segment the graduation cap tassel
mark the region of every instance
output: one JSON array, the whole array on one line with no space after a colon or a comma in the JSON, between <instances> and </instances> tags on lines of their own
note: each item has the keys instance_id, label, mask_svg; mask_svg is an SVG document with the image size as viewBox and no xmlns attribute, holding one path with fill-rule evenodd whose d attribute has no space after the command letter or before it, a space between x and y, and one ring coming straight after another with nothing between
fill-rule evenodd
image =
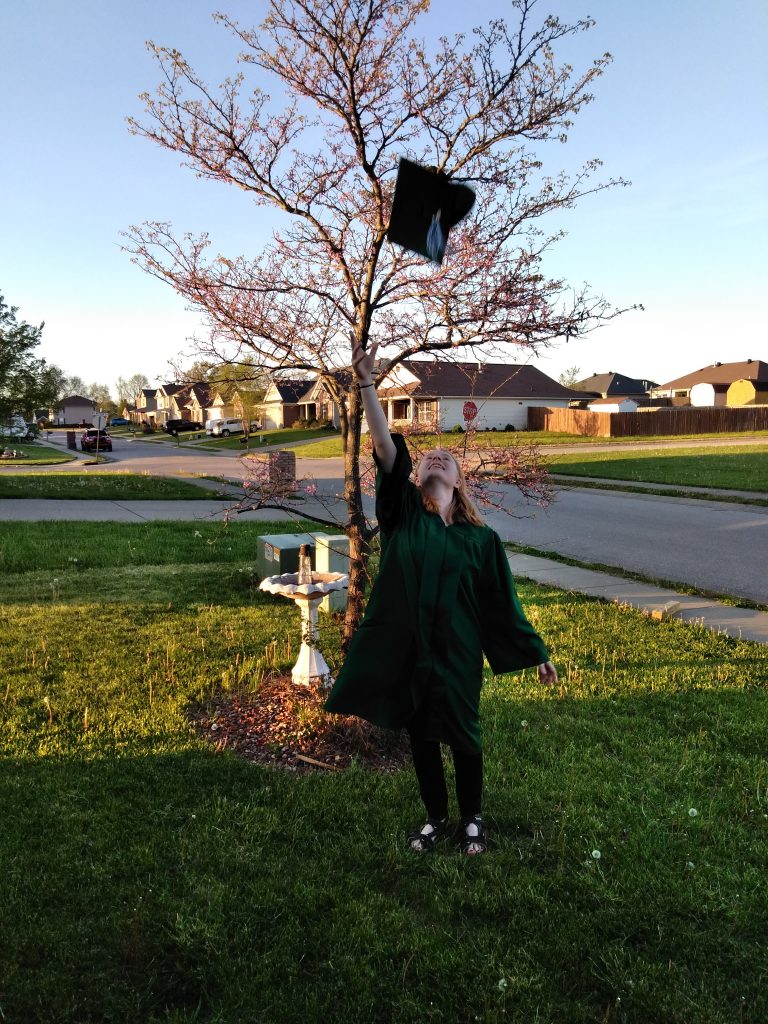
<instances>
[{"instance_id":1,"label":"graduation cap tassel","mask_svg":"<svg viewBox=\"0 0 768 1024\"><path fill-rule=\"evenodd\" d=\"M433 215L427 235L426 244L426 249L430 259L435 262L440 263L444 253L446 242L446 238L441 227L440 220L441 210L439 210Z\"/></svg>"}]
</instances>

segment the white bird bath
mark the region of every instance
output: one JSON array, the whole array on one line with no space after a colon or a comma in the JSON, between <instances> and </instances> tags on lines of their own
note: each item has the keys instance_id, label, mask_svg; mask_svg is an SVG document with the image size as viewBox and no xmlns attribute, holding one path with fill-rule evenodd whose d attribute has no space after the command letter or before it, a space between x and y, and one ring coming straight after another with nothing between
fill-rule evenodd
<instances>
[{"instance_id":1,"label":"white bird bath","mask_svg":"<svg viewBox=\"0 0 768 1024\"><path fill-rule=\"evenodd\" d=\"M332 591L347 589L349 575L332 572L323 573L312 571L310 575L311 582L299 584L299 573L288 573L267 577L260 584L259 589L294 600L300 609L302 622L302 642L297 660L292 670L292 679L294 684L308 686L313 684L329 688L333 682L329 667L317 646L318 632L318 608L325 595Z\"/></svg>"}]
</instances>

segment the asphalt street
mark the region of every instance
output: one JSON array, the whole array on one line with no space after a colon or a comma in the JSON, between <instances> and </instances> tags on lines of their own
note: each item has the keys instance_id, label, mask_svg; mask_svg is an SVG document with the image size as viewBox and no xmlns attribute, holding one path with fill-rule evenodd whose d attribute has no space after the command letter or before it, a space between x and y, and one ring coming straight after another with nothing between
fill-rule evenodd
<instances>
[{"instance_id":1,"label":"asphalt street","mask_svg":"<svg viewBox=\"0 0 768 1024\"><path fill-rule=\"evenodd\" d=\"M764 604L768 602L768 508L702 500L568 487L556 490L556 499L547 511L525 507L515 489L507 488L507 501L515 515L493 512L485 516L503 539L582 560L641 572L647 575L749 599ZM111 471L137 471L170 476L208 474L238 482L247 472L240 459L240 452L204 453L193 448L116 439ZM313 498L297 504L297 514L310 511L342 520L345 506L337 497L343 488L341 459L298 459L298 476L312 476L330 501L325 509ZM0 502L0 518L88 518L85 502L32 502L16 499ZM149 518L150 505L142 502L117 502L113 518ZM177 503L179 513L188 504L190 518L222 515L222 503ZM276 518L275 512L264 512L258 518Z\"/></svg>"}]
</instances>

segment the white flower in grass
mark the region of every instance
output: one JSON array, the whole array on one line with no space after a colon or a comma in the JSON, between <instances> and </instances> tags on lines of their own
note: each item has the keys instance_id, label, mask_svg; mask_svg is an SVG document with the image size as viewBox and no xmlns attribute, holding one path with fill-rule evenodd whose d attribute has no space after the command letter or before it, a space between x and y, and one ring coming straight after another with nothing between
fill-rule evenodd
<instances>
[{"instance_id":1,"label":"white flower in grass","mask_svg":"<svg viewBox=\"0 0 768 1024\"><path fill-rule=\"evenodd\" d=\"M693 869L695 865L692 861L688 861L686 864L686 868L690 870L692 870Z\"/></svg>"},{"instance_id":2,"label":"white flower in grass","mask_svg":"<svg viewBox=\"0 0 768 1024\"><path fill-rule=\"evenodd\" d=\"M693 818L697 816L698 812L696 808L690 808L688 812L688 815Z\"/></svg>"},{"instance_id":3,"label":"white flower in grass","mask_svg":"<svg viewBox=\"0 0 768 1024\"><path fill-rule=\"evenodd\" d=\"M498 981L497 987L499 991L504 992L508 987L508 981L503 977Z\"/></svg>"},{"instance_id":4,"label":"white flower in grass","mask_svg":"<svg viewBox=\"0 0 768 1024\"><path fill-rule=\"evenodd\" d=\"M202 536L201 532L196 530L194 533L194 536L198 538L201 538Z\"/></svg>"},{"instance_id":5,"label":"white flower in grass","mask_svg":"<svg viewBox=\"0 0 768 1024\"><path fill-rule=\"evenodd\" d=\"M591 855L594 860L599 860L601 857L601 852L599 849L596 849L592 850Z\"/></svg>"},{"instance_id":6,"label":"white flower in grass","mask_svg":"<svg viewBox=\"0 0 768 1024\"><path fill-rule=\"evenodd\" d=\"M521 727L525 729L526 728L528 727L528 721L526 720L522 720L520 723Z\"/></svg>"}]
</instances>

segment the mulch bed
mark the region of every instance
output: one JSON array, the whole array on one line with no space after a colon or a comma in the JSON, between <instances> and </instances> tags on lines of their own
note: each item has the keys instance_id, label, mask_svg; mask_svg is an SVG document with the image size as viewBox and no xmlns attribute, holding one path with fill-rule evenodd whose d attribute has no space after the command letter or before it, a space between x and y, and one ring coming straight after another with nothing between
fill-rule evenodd
<instances>
[{"instance_id":1,"label":"mulch bed","mask_svg":"<svg viewBox=\"0 0 768 1024\"><path fill-rule=\"evenodd\" d=\"M343 770L354 762L360 766L382 772L396 771L411 760L407 734L380 729L358 718L328 714L321 708L328 691L295 685L289 676L277 675L264 681L258 691L252 694L220 693L205 705L189 707L188 717L198 736L214 744L218 750L228 749L250 762L299 773Z\"/></svg>"}]
</instances>

